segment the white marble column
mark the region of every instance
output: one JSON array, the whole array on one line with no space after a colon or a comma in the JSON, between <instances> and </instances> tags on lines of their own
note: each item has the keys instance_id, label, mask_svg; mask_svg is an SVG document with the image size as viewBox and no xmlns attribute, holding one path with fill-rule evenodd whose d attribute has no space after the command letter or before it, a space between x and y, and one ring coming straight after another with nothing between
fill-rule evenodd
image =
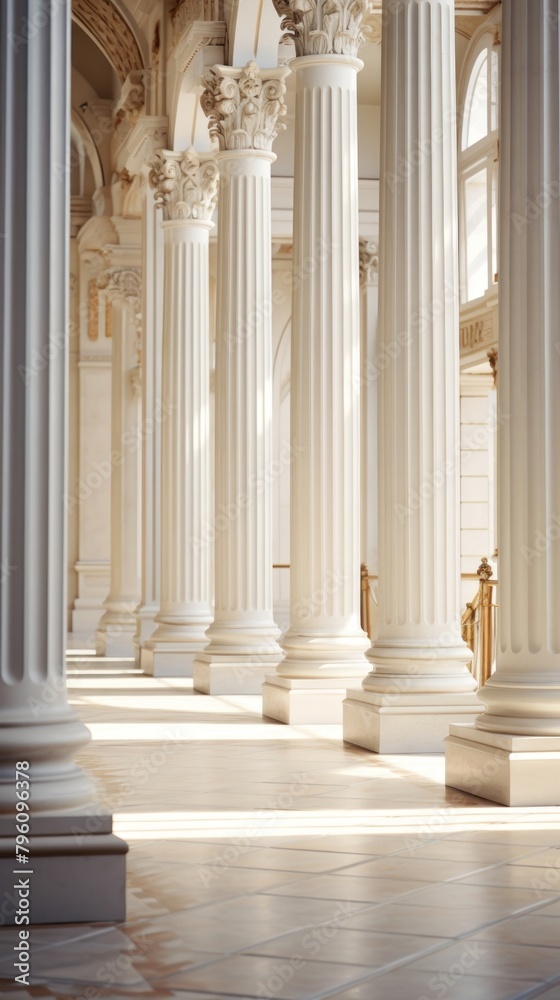
<instances>
[{"instance_id":1,"label":"white marble column","mask_svg":"<svg viewBox=\"0 0 560 1000\"><path fill-rule=\"evenodd\" d=\"M497 671L479 693L484 709L473 727L452 726L446 744L446 783L509 806L560 805L560 414L560 127L559 0L511 0L503 5L500 170L500 313L498 402L498 528L499 566Z\"/></svg>"},{"instance_id":2,"label":"white marble column","mask_svg":"<svg viewBox=\"0 0 560 1000\"><path fill-rule=\"evenodd\" d=\"M360 352L360 366L361 420L360 434L361 454L361 562L366 565L370 574L377 575L378 550L377 511L377 375L378 277L378 245L373 241L361 237L359 246L361 339Z\"/></svg>"},{"instance_id":3,"label":"white marble column","mask_svg":"<svg viewBox=\"0 0 560 1000\"><path fill-rule=\"evenodd\" d=\"M144 671L161 676L179 675L192 676L193 659L206 645L205 633L212 620L211 548L199 543L210 520L210 451L209 428L210 387L209 360L209 237L218 188L218 170L212 157L199 157L193 147L184 153L159 151L150 162L150 180L163 213L164 245L163 394L165 410L162 432L161 494L161 597L154 634L144 643L142 662Z\"/></svg>"},{"instance_id":4,"label":"white marble column","mask_svg":"<svg viewBox=\"0 0 560 1000\"><path fill-rule=\"evenodd\" d=\"M137 626L134 641L136 663L143 667L143 647L155 629L154 619L159 607L160 590L161 448L162 426L165 419L162 391L163 272L163 235L152 189L146 176L143 187L142 250L142 421L144 429L142 445L142 564L141 599L136 611Z\"/></svg>"},{"instance_id":5,"label":"white marble column","mask_svg":"<svg viewBox=\"0 0 560 1000\"><path fill-rule=\"evenodd\" d=\"M38 0L6 0L0 7L0 160L3 168L0 194L0 300L3 309L0 330L1 429L0 638L0 846L1 922L14 923L15 907L9 901L9 889L15 884L16 780L31 817L30 850L32 860L31 918L33 923L124 919L124 844L111 835L111 816L103 817L99 834L78 839L72 831L95 801L94 785L73 759L91 737L67 702L64 663L66 549L65 530L68 287L69 232L67 152L68 144L70 3L60 2L41 29L29 35L23 33L43 9Z\"/></svg>"},{"instance_id":6,"label":"white marble column","mask_svg":"<svg viewBox=\"0 0 560 1000\"><path fill-rule=\"evenodd\" d=\"M243 69L215 66L205 78L202 105L210 120L210 132L218 139L220 178L218 209L218 288L215 371L215 515L199 542L204 547L215 546L215 620L208 632L209 645L194 664L194 688L207 693L260 693L265 674L280 660L279 631L273 619L272 485L274 474L272 439L271 230L270 167L276 156L270 151L284 113L285 69L261 70L252 62Z\"/></svg>"},{"instance_id":7,"label":"white marble column","mask_svg":"<svg viewBox=\"0 0 560 1000\"><path fill-rule=\"evenodd\" d=\"M347 8L336 0L329 8L312 0L303 19L296 5L275 0L276 9L285 15L282 25L294 35L297 57L289 64L296 77L296 135L295 139L291 410L292 464L291 468L290 627L282 641L286 656L263 686L263 714L287 723L340 723L345 689L352 679L360 680L368 670L364 654L369 643L360 625L360 306L359 279L357 75L363 64L355 57L362 38L361 22L367 6L365 0Z\"/></svg>"},{"instance_id":8,"label":"white marble column","mask_svg":"<svg viewBox=\"0 0 560 1000\"><path fill-rule=\"evenodd\" d=\"M380 200L380 260L378 378L379 452L379 548L378 631L368 655L373 667L359 691L349 691L344 708L344 739L378 752L441 752L450 721L472 721L477 709L473 680L467 665L471 654L461 638L459 584L459 466L460 462L457 233L454 24L454 0L385 0L382 43L383 89Z\"/></svg>"},{"instance_id":9,"label":"white marble column","mask_svg":"<svg viewBox=\"0 0 560 1000\"><path fill-rule=\"evenodd\" d=\"M141 587L141 510L142 487L141 470L142 446L141 405L141 284L138 268L127 267L107 271L99 280L112 301L111 442L111 581L109 595L104 603L105 611L98 624L96 634L96 652L99 657L131 657L135 655L133 640L136 632L135 610L139 602Z\"/></svg>"}]
</instances>

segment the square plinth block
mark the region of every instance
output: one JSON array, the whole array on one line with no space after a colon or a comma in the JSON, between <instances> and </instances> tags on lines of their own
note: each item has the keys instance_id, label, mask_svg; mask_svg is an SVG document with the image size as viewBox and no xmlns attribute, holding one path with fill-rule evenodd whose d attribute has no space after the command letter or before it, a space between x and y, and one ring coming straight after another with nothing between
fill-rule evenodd
<instances>
[{"instance_id":1,"label":"square plinth block","mask_svg":"<svg viewBox=\"0 0 560 1000\"><path fill-rule=\"evenodd\" d=\"M346 692L343 679L333 678L327 680L315 679L294 679L269 674L263 687L263 716L290 725L308 724L313 725L340 725L342 721L342 705Z\"/></svg>"},{"instance_id":2,"label":"square plinth block","mask_svg":"<svg viewBox=\"0 0 560 1000\"><path fill-rule=\"evenodd\" d=\"M343 706L343 739L347 742L382 754L443 753L445 737L449 734L449 724L455 722L472 722L481 711L481 705L474 694L463 695L464 700L455 699L451 703L448 695L384 695L359 689L348 691Z\"/></svg>"},{"instance_id":3,"label":"square plinth block","mask_svg":"<svg viewBox=\"0 0 560 1000\"><path fill-rule=\"evenodd\" d=\"M446 785L507 806L560 806L560 737L522 736L489 733L478 729L473 725L452 725L445 743Z\"/></svg>"}]
</instances>

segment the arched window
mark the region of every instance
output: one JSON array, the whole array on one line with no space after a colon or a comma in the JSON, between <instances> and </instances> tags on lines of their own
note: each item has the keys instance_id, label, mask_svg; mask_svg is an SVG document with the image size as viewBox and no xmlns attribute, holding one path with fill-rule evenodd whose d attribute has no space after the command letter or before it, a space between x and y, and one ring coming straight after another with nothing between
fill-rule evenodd
<instances>
[{"instance_id":1,"label":"arched window","mask_svg":"<svg viewBox=\"0 0 560 1000\"><path fill-rule=\"evenodd\" d=\"M483 32L475 42L466 65L462 120L460 129L459 168L461 262L461 302L466 303L483 298L493 291L497 278L498 137L499 115L499 50L496 45L494 29Z\"/></svg>"}]
</instances>

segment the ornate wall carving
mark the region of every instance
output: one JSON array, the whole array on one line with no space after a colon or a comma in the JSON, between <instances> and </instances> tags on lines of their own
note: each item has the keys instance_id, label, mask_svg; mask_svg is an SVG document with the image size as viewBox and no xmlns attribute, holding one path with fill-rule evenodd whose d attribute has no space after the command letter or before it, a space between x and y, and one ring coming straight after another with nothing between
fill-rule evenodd
<instances>
[{"instance_id":1,"label":"ornate wall carving","mask_svg":"<svg viewBox=\"0 0 560 1000\"><path fill-rule=\"evenodd\" d=\"M122 85L131 71L143 69L143 64L141 53L135 37L127 22L110 0L72 0L72 17L100 47L114 68Z\"/></svg>"}]
</instances>

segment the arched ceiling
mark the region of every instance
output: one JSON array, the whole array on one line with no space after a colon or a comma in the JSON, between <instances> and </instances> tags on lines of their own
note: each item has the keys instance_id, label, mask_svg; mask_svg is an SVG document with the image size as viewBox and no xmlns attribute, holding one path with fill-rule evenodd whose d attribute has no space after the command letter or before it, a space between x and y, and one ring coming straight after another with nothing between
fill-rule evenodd
<instances>
[{"instance_id":1,"label":"arched ceiling","mask_svg":"<svg viewBox=\"0 0 560 1000\"><path fill-rule=\"evenodd\" d=\"M122 85L131 71L143 69L143 61L137 40L129 25L120 12L110 0L72 0L72 17L101 49L115 70Z\"/></svg>"}]
</instances>

